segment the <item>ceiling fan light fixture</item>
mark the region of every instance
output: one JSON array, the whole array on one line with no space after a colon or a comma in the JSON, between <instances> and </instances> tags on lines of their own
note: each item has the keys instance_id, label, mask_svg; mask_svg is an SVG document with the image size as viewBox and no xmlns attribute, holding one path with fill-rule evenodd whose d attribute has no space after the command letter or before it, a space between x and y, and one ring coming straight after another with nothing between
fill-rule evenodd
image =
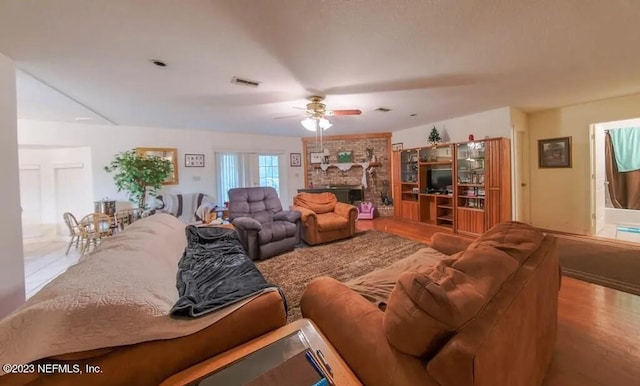
<instances>
[{"instance_id":1,"label":"ceiling fan light fixture","mask_svg":"<svg viewBox=\"0 0 640 386\"><path fill-rule=\"evenodd\" d=\"M302 126L306 129L310 131L315 132L316 130L316 121L313 119L309 117L307 117L301 121Z\"/></svg>"},{"instance_id":2,"label":"ceiling fan light fixture","mask_svg":"<svg viewBox=\"0 0 640 386\"><path fill-rule=\"evenodd\" d=\"M332 126L332 124L328 119L324 118L320 118L318 121L318 124L321 129L326 130Z\"/></svg>"},{"instance_id":3,"label":"ceiling fan light fixture","mask_svg":"<svg viewBox=\"0 0 640 386\"><path fill-rule=\"evenodd\" d=\"M330 128L332 124L329 120L323 117L321 118L317 118L307 117L301 121L301 125L306 129L313 132L316 132L318 127L323 130Z\"/></svg>"}]
</instances>

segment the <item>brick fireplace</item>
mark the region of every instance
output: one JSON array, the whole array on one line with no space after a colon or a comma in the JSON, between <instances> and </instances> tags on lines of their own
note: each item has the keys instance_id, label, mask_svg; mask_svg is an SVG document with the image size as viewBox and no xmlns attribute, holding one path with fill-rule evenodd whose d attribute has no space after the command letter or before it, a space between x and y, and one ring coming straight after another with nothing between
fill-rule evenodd
<instances>
[{"instance_id":1,"label":"brick fireplace","mask_svg":"<svg viewBox=\"0 0 640 386\"><path fill-rule=\"evenodd\" d=\"M321 148L320 139L312 138L303 138L305 181L305 188L324 188L328 186L353 186L362 185L363 169L359 164L367 160L372 166L365 171L367 186L364 190L364 200L373 202L376 207L382 207L381 194L391 195L391 167L390 163L391 143L391 133L386 133L373 134L353 135L323 137ZM350 169L342 171L338 166L338 152L351 152L353 165ZM312 153L319 153L328 154L328 162L331 166L323 170L320 163L311 163ZM372 154L376 162L371 162L367 156L367 149L372 149ZM343 169L345 165L340 165Z\"/></svg>"}]
</instances>

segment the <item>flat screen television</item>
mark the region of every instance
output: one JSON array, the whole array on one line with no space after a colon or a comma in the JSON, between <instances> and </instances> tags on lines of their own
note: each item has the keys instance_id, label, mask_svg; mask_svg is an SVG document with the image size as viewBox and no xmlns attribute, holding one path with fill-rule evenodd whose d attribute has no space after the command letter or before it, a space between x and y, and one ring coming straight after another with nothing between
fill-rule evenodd
<instances>
[{"instance_id":1,"label":"flat screen television","mask_svg":"<svg viewBox=\"0 0 640 386\"><path fill-rule=\"evenodd\" d=\"M427 187L429 191L447 192L452 190L453 179L452 178L452 169L428 169L427 174L428 183Z\"/></svg>"}]
</instances>

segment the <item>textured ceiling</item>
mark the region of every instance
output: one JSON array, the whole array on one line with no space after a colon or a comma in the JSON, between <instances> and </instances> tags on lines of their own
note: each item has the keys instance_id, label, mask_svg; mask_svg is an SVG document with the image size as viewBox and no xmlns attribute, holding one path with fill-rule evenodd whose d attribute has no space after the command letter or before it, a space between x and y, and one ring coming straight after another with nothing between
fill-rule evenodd
<instances>
[{"instance_id":1,"label":"textured ceiling","mask_svg":"<svg viewBox=\"0 0 640 386\"><path fill-rule=\"evenodd\" d=\"M0 4L0 51L14 60L19 68L94 112L98 119L125 125L194 128L301 136L307 134L295 118L273 119L300 113L309 95L325 94L328 109L362 109L362 116L332 117L331 134L389 131L508 105L529 111L640 92L640 29L635 27L640 10L639 0L460 0L452 1L430 0L271 0L267 1L83 0L3 0ZM27 87L31 82L19 82L21 116L38 119L73 120L78 113ZM263 82L258 88L240 87L229 82L234 75ZM154 67L148 60L158 58L169 63L165 68ZM377 107L391 108L389 114L372 111Z\"/></svg>"}]
</instances>

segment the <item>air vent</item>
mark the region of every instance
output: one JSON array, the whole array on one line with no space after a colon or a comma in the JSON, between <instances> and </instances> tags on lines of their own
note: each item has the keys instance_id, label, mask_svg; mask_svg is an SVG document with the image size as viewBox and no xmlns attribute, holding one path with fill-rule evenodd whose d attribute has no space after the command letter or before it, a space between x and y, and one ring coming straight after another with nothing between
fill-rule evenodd
<instances>
[{"instance_id":1,"label":"air vent","mask_svg":"<svg viewBox=\"0 0 640 386\"><path fill-rule=\"evenodd\" d=\"M384 113L389 112L392 111L390 110L392 109L381 107L378 108L373 111L386 112Z\"/></svg>"},{"instance_id":2,"label":"air vent","mask_svg":"<svg viewBox=\"0 0 640 386\"><path fill-rule=\"evenodd\" d=\"M251 87L258 87L261 82L234 77L233 77L231 81L231 83L233 83L239 85Z\"/></svg>"}]
</instances>

